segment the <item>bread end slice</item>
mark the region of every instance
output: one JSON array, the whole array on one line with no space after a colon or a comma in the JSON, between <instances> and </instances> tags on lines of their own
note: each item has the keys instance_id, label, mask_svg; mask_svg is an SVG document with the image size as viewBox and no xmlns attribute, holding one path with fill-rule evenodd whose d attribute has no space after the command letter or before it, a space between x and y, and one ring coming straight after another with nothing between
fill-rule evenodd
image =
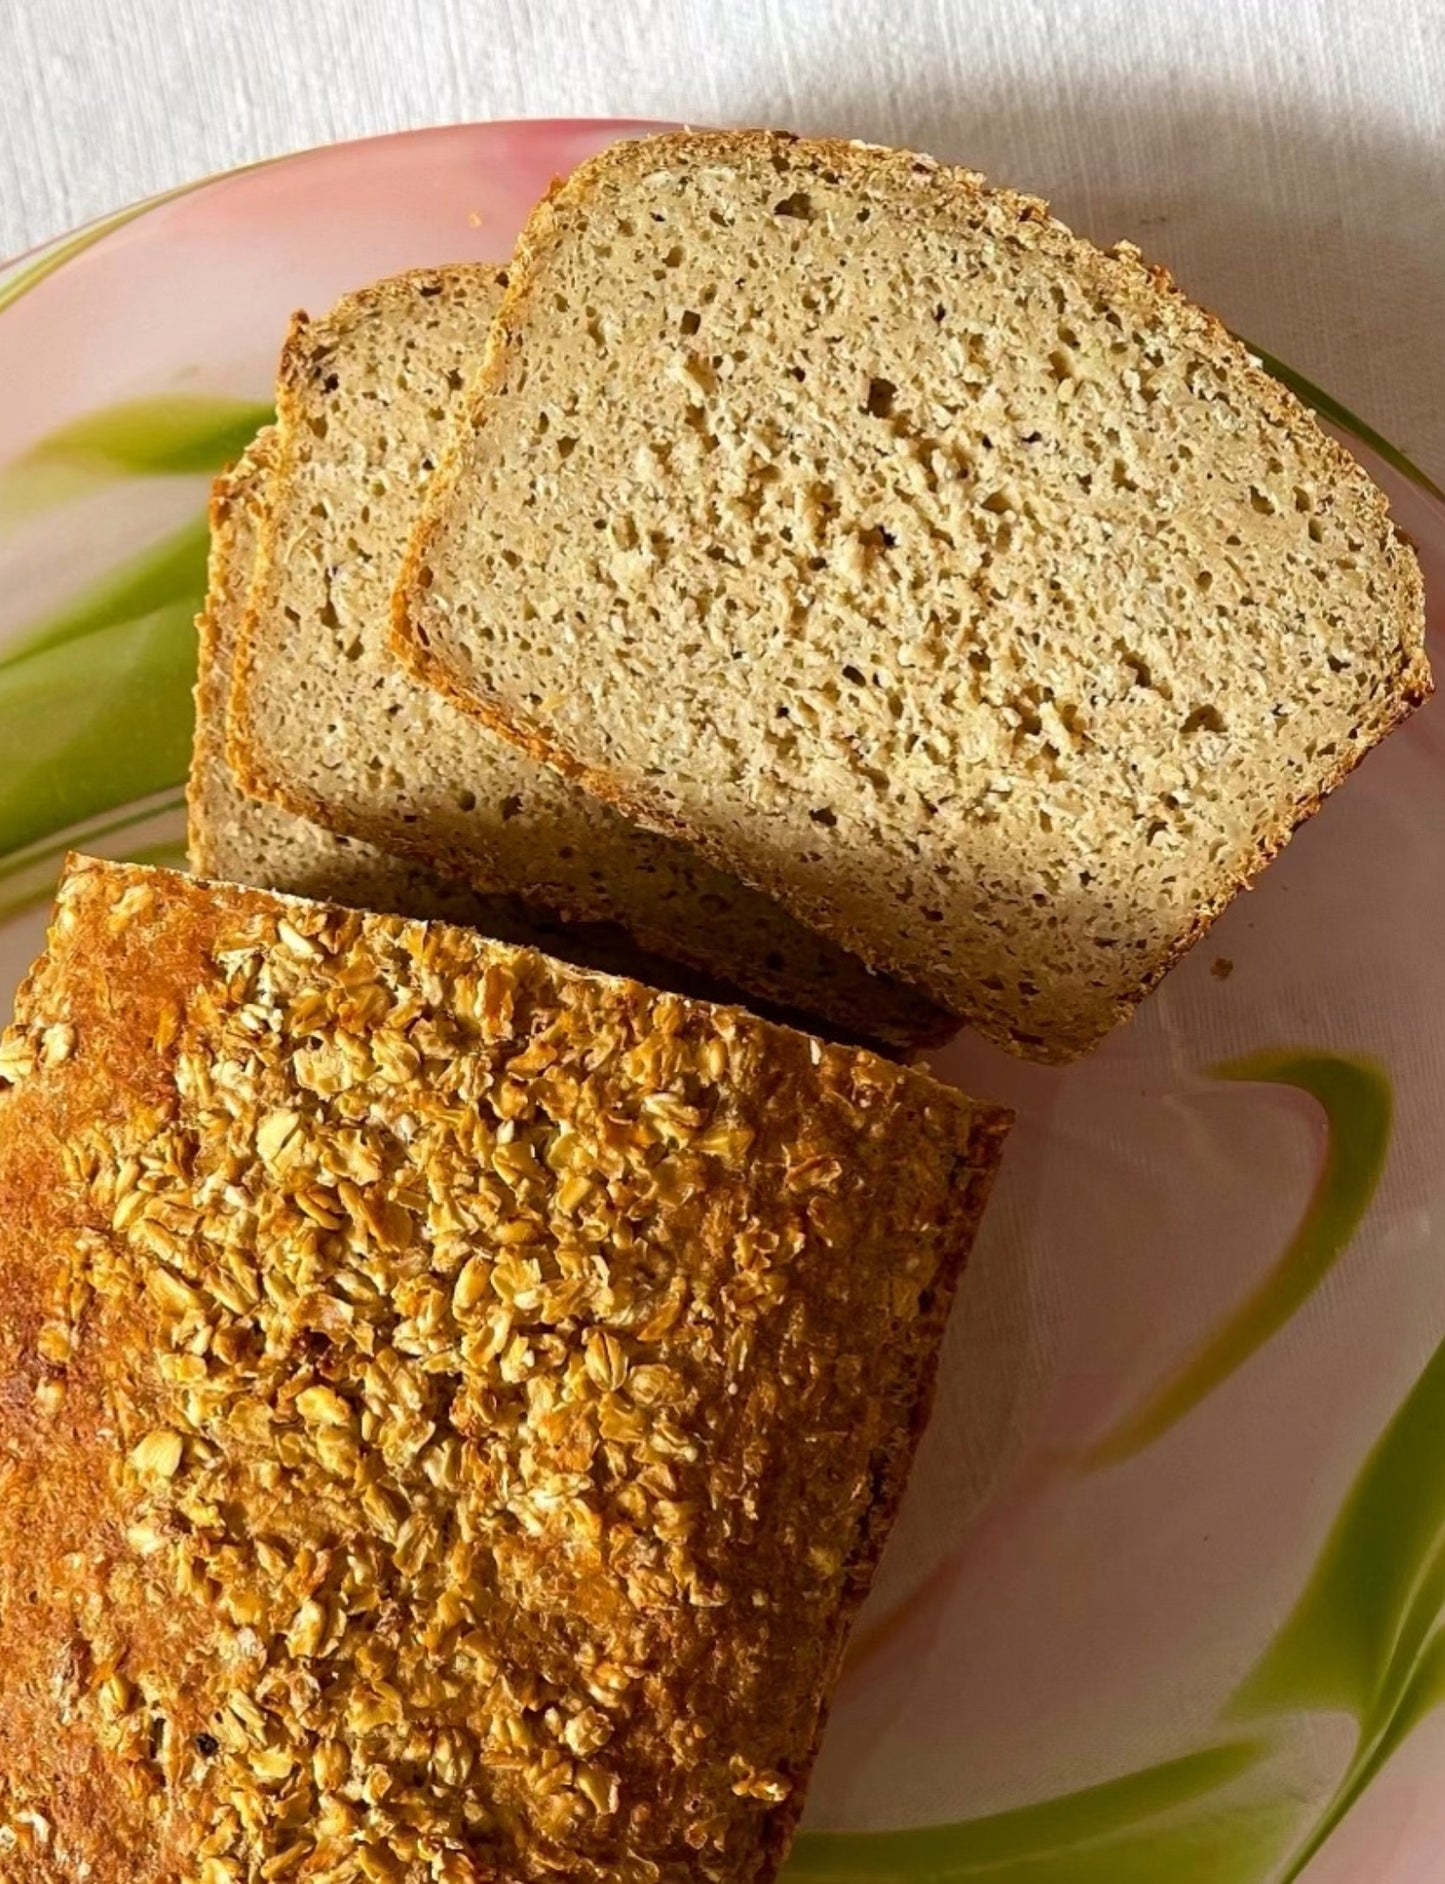
<instances>
[{"instance_id":1,"label":"bread end slice","mask_svg":"<svg viewBox=\"0 0 1445 1884\"><path fill-rule=\"evenodd\" d=\"M275 427L265 427L240 459L216 480L211 497L207 599L197 620L198 654L193 753L187 788L189 866L196 876L424 919L441 919L472 927L498 940L539 945L566 954L569 943L600 967L621 973L652 965L618 932L548 923L518 897L480 895L356 837L336 833L272 799L241 787L226 758L227 725L237 654L279 442Z\"/></svg>"}]
</instances>

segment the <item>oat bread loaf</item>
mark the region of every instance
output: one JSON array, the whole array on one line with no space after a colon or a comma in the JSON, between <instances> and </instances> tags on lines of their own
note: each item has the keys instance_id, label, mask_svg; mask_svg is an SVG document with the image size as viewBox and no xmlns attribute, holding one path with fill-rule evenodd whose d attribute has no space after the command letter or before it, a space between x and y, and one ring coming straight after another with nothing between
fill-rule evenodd
<instances>
[{"instance_id":1,"label":"oat bread loaf","mask_svg":"<svg viewBox=\"0 0 1445 1884\"><path fill-rule=\"evenodd\" d=\"M701 998L737 996L696 973L644 953L618 925L562 922L514 895L480 893L359 839L338 835L269 801L252 797L238 786L225 760L226 722L236 648L252 579L257 534L267 500L267 484L277 445L274 428L265 428L237 464L218 479L212 492L208 594L197 623L199 652L194 745L188 788L188 859L191 870L201 876L416 917L444 919L478 929L493 939L532 944L586 966L630 975Z\"/></svg>"},{"instance_id":2,"label":"oat bread loaf","mask_svg":"<svg viewBox=\"0 0 1445 1884\"><path fill-rule=\"evenodd\" d=\"M686 837L873 963L917 983L999 1042L1048 1059L1082 1052L1125 1015L1365 752L1429 692L1419 570L1364 473L1226 332L1125 245L1107 254L1070 234L1040 203L907 153L749 133L672 136L614 147L553 192L526 229L473 406L473 424L433 485L397 599L396 647L417 673L491 726L653 827Z\"/></svg>"},{"instance_id":3,"label":"oat bread loaf","mask_svg":"<svg viewBox=\"0 0 1445 1884\"><path fill-rule=\"evenodd\" d=\"M394 278L346 299L325 320L297 322L284 352L277 398L279 437L260 533L259 562L240 652L229 749L231 766L244 789L318 824L419 860L432 874L462 879L485 896L523 897L546 916L623 926L642 948L745 990L753 999L816 1016L829 1030L905 1048L946 1038L957 1026L926 997L888 981L683 846L642 830L494 736L404 673L387 648L391 594L423 487L446 438L463 382L481 358L505 278L495 267L460 266Z\"/></svg>"},{"instance_id":4,"label":"oat bread loaf","mask_svg":"<svg viewBox=\"0 0 1445 1884\"><path fill-rule=\"evenodd\" d=\"M47 942L0 1049L0 1824L4 1874L32 1884L270 1884L278 1878L399 1884L685 1884L771 1879L792 1833L849 1618L863 1595L927 1408L939 1334L998 1154L1006 1117L883 1059L437 925L374 916L141 868L72 859Z\"/></svg>"}]
</instances>

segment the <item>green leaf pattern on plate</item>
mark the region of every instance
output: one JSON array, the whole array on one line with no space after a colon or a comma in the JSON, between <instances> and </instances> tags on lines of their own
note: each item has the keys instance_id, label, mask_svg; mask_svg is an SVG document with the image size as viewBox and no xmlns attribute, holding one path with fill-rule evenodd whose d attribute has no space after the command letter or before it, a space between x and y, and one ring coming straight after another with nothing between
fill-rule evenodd
<instances>
[{"instance_id":1,"label":"green leaf pattern on plate","mask_svg":"<svg viewBox=\"0 0 1445 1884\"><path fill-rule=\"evenodd\" d=\"M1412 1729L1445 1698L1445 1477L1440 1464L1441 1436L1445 1431L1445 1346L1443 1341L1363 1466L1296 1607L1234 1701L1233 1712L1245 1717L1329 1710L1353 1715L1359 1730L1355 1756L1329 1807L1285 1878L1294 1878Z\"/></svg>"},{"instance_id":2,"label":"green leaf pattern on plate","mask_svg":"<svg viewBox=\"0 0 1445 1884\"><path fill-rule=\"evenodd\" d=\"M42 651L177 604L190 607L193 617L205 590L209 541L208 523L203 519L189 524L125 564L104 580L0 648L0 672Z\"/></svg>"},{"instance_id":3,"label":"green leaf pattern on plate","mask_svg":"<svg viewBox=\"0 0 1445 1884\"><path fill-rule=\"evenodd\" d=\"M189 762L195 658L194 620L205 593L209 526L202 515L124 563L108 577L9 640L0 655L0 752L15 756L0 774L0 912L10 914L30 901L45 877L39 867L68 843L102 832L101 814L182 785ZM91 476L212 476L235 457L273 413L267 405L214 398L168 397L110 407L47 437L0 481L0 499L15 481L60 466ZM136 824L150 821L155 805L128 814ZM58 495L40 476L46 502Z\"/></svg>"},{"instance_id":4,"label":"green leaf pattern on plate","mask_svg":"<svg viewBox=\"0 0 1445 1884\"><path fill-rule=\"evenodd\" d=\"M195 668L194 602L181 601L134 620L122 621L41 651L0 671L0 750L17 756L0 775L0 854L15 851L110 808L178 783L185 776L190 746L191 693Z\"/></svg>"},{"instance_id":5,"label":"green leaf pattern on plate","mask_svg":"<svg viewBox=\"0 0 1445 1884\"><path fill-rule=\"evenodd\" d=\"M212 474L237 455L272 414L266 405L207 396L156 396L113 405L52 432L15 463L10 474L20 476L40 466L63 464L86 468L108 476Z\"/></svg>"},{"instance_id":6,"label":"green leaf pattern on plate","mask_svg":"<svg viewBox=\"0 0 1445 1884\"><path fill-rule=\"evenodd\" d=\"M1278 1859L1298 1822L1297 1801L1218 1796L1257 1766L1268 1749L1261 1741L1234 1741L1027 1807L963 1822L892 1832L801 1835L783 1875L793 1884L960 1884L984 1879L993 1884L1218 1884L1221 1879L1260 1879Z\"/></svg>"},{"instance_id":7,"label":"green leaf pattern on plate","mask_svg":"<svg viewBox=\"0 0 1445 1884\"><path fill-rule=\"evenodd\" d=\"M84 416L42 439L0 474L0 523L11 525L41 510L75 498L88 489L125 477L186 477L214 472L235 458L271 415L271 408L257 403L206 396L169 395L121 403Z\"/></svg>"},{"instance_id":8,"label":"green leaf pattern on plate","mask_svg":"<svg viewBox=\"0 0 1445 1884\"><path fill-rule=\"evenodd\" d=\"M1157 1441L1238 1370L1286 1324L1323 1281L1352 1238L1377 1186L1391 1132L1392 1090L1383 1073L1367 1063L1330 1054L1287 1049L1254 1054L1213 1069L1216 1077L1227 1080L1287 1085L1311 1095L1323 1109L1328 1126L1327 1151L1313 1194L1290 1243L1267 1275L1204 1346L1161 1384L1144 1404L1083 1455L1085 1468L1118 1464Z\"/></svg>"}]
</instances>

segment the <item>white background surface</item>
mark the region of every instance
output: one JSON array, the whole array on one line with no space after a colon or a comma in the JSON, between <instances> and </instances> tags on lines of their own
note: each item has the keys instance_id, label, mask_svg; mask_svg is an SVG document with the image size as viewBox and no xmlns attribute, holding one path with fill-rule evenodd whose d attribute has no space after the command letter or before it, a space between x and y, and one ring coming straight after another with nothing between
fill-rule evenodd
<instances>
[{"instance_id":1,"label":"white background surface","mask_svg":"<svg viewBox=\"0 0 1445 1884\"><path fill-rule=\"evenodd\" d=\"M1105 240L1128 234L1237 328L1323 383L1445 481L1445 406L1439 317L1445 292L1445 0L0 0L0 253L11 252L141 196L222 167L332 139L471 117L632 114L820 129L927 148L1048 196L1067 221Z\"/></svg>"}]
</instances>

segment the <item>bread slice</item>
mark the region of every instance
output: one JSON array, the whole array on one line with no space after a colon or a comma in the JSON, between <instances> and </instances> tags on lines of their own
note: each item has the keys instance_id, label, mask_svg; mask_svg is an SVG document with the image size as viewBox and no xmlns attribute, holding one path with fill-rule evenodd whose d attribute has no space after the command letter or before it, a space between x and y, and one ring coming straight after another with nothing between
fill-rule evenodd
<instances>
[{"instance_id":1,"label":"bread slice","mask_svg":"<svg viewBox=\"0 0 1445 1884\"><path fill-rule=\"evenodd\" d=\"M210 507L211 539L208 594L197 623L199 647L195 734L188 790L188 861L196 875L422 917L439 917L476 927L501 940L538 941L538 927L519 898L479 896L359 840L336 835L274 804L249 796L237 785L225 761L226 719L237 640L250 588L257 531L266 501L266 486L277 448L275 429L268 426L236 464L216 481Z\"/></svg>"},{"instance_id":2,"label":"bread slice","mask_svg":"<svg viewBox=\"0 0 1445 1884\"><path fill-rule=\"evenodd\" d=\"M391 595L422 489L449 428L463 380L481 355L505 279L497 268L461 266L400 276L346 299L323 321L298 320L285 349L278 392L279 442L260 534L258 571L238 663L228 759L244 790L335 831L420 860L433 875L463 879L486 897L519 897L553 918L621 925L642 948L743 989L754 999L816 1017L829 1030L905 1048L945 1039L957 1025L924 996L869 972L859 961L678 844L643 831L483 729L402 672L387 647Z\"/></svg>"},{"instance_id":3,"label":"bread slice","mask_svg":"<svg viewBox=\"0 0 1445 1884\"><path fill-rule=\"evenodd\" d=\"M914 982L999 1042L1046 1059L1081 1053L1127 1013L1367 750L1429 693L1419 569L1364 473L1227 333L1125 245L1106 255L1050 219L1044 205L907 153L749 133L673 136L615 147L573 174L526 228L463 440L432 487L399 592L395 646L415 672L498 731L652 827L686 837L881 969Z\"/></svg>"},{"instance_id":4,"label":"bread slice","mask_svg":"<svg viewBox=\"0 0 1445 1884\"><path fill-rule=\"evenodd\" d=\"M72 859L47 943L0 1049L0 1784L12 1874L31 1884L157 1884L290 1878L766 1884L780 1864L797 1818L848 1622L865 1590L927 1411L941 1328L997 1159L1006 1116L876 1057L440 926L380 917L141 868Z\"/></svg>"},{"instance_id":5,"label":"bread slice","mask_svg":"<svg viewBox=\"0 0 1445 1884\"><path fill-rule=\"evenodd\" d=\"M477 928L493 939L536 945L584 966L633 975L702 998L736 994L641 950L618 925L562 922L515 895L479 893L359 839L338 835L269 801L251 797L238 786L225 760L226 722L237 643L250 592L257 540L278 445L275 429L267 426L237 463L217 480L212 493L208 594L197 623L199 648L195 733L188 791L188 861L199 876L422 918L439 918Z\"/></svg>"}]
</instances>

